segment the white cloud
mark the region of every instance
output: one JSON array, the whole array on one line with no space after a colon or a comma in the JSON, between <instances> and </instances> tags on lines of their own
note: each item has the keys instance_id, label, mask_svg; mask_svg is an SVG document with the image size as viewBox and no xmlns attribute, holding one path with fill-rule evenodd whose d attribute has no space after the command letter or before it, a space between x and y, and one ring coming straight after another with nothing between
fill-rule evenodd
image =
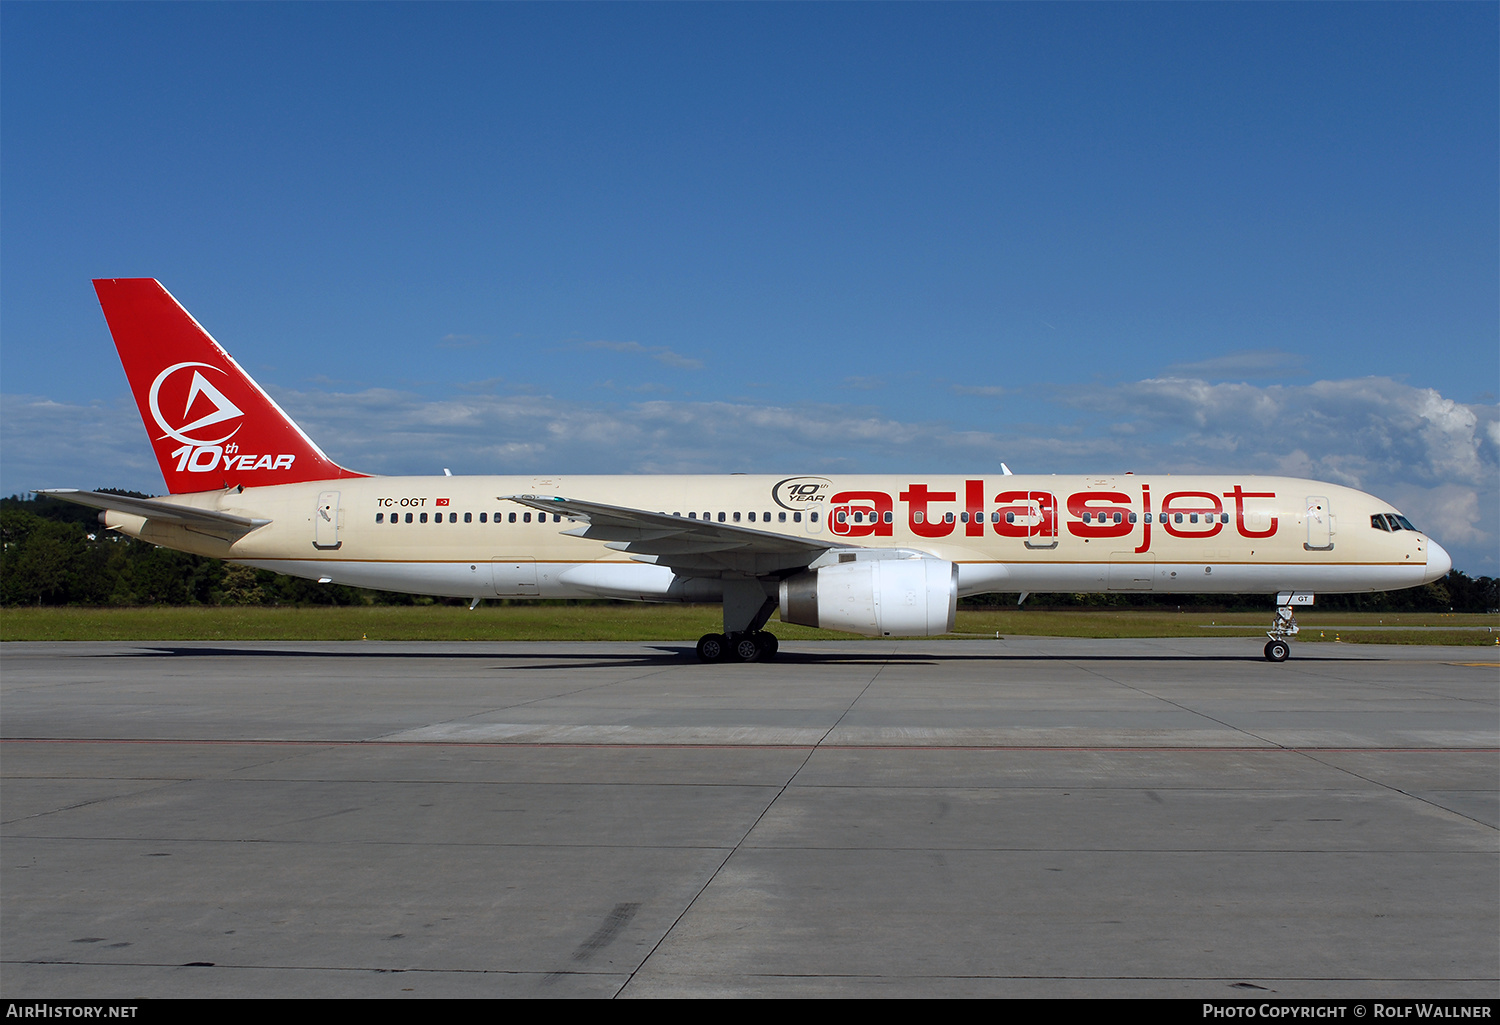
<instances>
[{"instance_id":1,"label":"white cloud","mask_svg":"<svg viewBox=\"0 0 1500 1025\"><path fill-rule=\"evenodd\" d=\"M1082 419L1103 418L1113 427L1127 426L1142 456L1141 468L1158 471L1223 469L1284 474L1344 484L1382 496L1404 510L1453 551L1460 569L1491 575L1500 574L1500 406L1458 403L1430 389L1414 387L1388 378L1371 377L1263 387L1240 383L1211 384L1194 378L1163 378L1070 391L1060 401L1083 412Z\"/></svg>"},{"instance_id":2,"label":"white cloud","mask_svg":"<svg viewBox=\"0 0 1500 1025\"><path fill-rule=\"evenodd\" d=\"M1482 545L1490 535L1481 527L1480 497L1475 490L1460 485L1446 484L1431 488L1420 488L1402 484L1393 484L1383 496L1402 509L1415 524L1450 548ZM1495 575L1493 568L1485 575Z\"/></svg>"},{"instance_id":3,"label":"white cloud","mask_svg":"<svg viewBox=\"0 0 1500 1025\"><path fill-rule=\"evenodd\" d=\"M1175 377L1211 380L1231 378L1241 380L1251 380L1304 375L1305 356L1275 349L1241 351L1201 361L1175 364L1167 368L1168 374Z\"/></svg>"},{"instance_id":4,"label":"white cloud","mask_svg":"<svg viewBox=\"0 0 1500 1025\"><path fill-rule=\"evenodd\" d=\"M446 465L461 473L994 472L1002 459L1018 472L1226 472L1282 474L1346 484L1388 498L1451 549L1460 568L1472 573L1500 574L1496 540L1500 530L1500 412L1496 406L1454 402L1433 391L1382 378L1321 381L1305 385L1212 384L1191 378L1163 378L1073 390L1057 395L1054 418L1028 424L1003 416L998 430L979 430L938 420L906 421L867 405L758 403L751 401L580 401L539 394L457 393L439 400L392 389L276 391L277 400L333 458L355 469L385 474L438 473ZM74 406L16 395L0 402L3 488L110 485L151 490L162 486L132 402Z\"/></svg>"},{"instance_id":5,"label":"white cloud","mask_svg":"<svg viewBox=\"0 0 1500 1025\"><path fill-rule=\"evenodd\" d=\"M667 347L662 346L648 347L634 341L620 342L600 340L584 343L583 348L609 350L623 353L645 355L666 365L681 369L702 369L704 365L701 360L681 355Z\"/></svg>"},{"instance_id":6,"label":"white cloud","mask_svg":"<svg viewBox=\"0 0 1500 1025\"><path fill-rule=\"evenodd\" d=\"M1413 387L1387 378L1366 378L1316 382L1308 385L1260 387L1242 383L1211 384L1190 378L1164 378L1075 390L1061 397L1065 404L1131 424L1136 435L1153 434L1175 450L1231 452L1244 469L1276 468L1291 472L1288 463L1302 465L1306 471L1358 487L1365 481L1394 476L1431 482L1457 481L1478 486L1494 486L1500 437L1493 428L1500 417L1495 406L1469 405L1446 399L1433 390Z\"/></svg>"},{"instance_id":7,"label":"white cloud","mask_svg":"<svg viewBox=\"0 0 1500 1025\"><path fill-rule=\"evenodd\" d=\"M0 473L5 495L46 487L124 487L146 491L160 490L164 485L133 400L127 396L113 403L68 404L37 396L7 395L0 397Z\"/></svg>"}]
</instances>

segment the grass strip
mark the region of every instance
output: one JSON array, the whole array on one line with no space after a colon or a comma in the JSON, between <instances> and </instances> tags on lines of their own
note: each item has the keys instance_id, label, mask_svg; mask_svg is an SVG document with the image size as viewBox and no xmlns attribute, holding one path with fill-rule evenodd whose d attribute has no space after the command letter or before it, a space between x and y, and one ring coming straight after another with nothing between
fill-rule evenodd
<instances>
[{"instance_id":1,"label":"grass strip","mask_svg":"<svg viewBox=\"0 0 1500 1025\"><path fill-rule=\"evenodd\" d=\"M688 641L722 628L720 609L711 605L587 605L518 603L483 605L473 611L457 606L229 607L69 608L0 608L0 641L302 640L477 641L485 640ZM954 637L1053 636L1100 638L1155 637L1262 636L1271 617L1265 614L1143 610L960 610ZM1492 615L1393 614L1329 612L1299 614L1301 642L1494 646L1500 635L1500 618ZM826 639L858 640L852 635L773 622L767 625L783 640ZM1391 627L1441 627L1442 629L1395 629Z\"/></svg>"}]
</instances>

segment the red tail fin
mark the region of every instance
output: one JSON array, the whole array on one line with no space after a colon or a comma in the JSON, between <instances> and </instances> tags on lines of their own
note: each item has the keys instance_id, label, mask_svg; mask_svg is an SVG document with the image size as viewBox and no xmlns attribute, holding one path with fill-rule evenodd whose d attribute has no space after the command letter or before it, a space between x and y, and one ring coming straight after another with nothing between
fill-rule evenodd
<instances>
[{"instance_id":1,"label":"red tail fin","mask_svg":"<svg viewBox=\"0 0 1500 1025\"><path fill-rule=\"evenodd\" d=\"M204 491L243 485L248 487L365 476L335 465L170 294L154 279L100 279L93 282L169 491L173 494Z\"/></svg>"}]
</instances>

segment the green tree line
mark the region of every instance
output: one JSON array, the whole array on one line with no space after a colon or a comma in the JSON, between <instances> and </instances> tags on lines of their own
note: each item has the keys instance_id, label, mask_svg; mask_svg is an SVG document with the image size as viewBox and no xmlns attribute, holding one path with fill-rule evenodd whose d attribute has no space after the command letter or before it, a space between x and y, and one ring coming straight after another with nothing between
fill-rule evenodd
<instances>
[{"instance_id":1,"label":"green tree line","mask_svg":"<svg viewBox=\"0 0 1500 1025\"><path fill-rule=\"evenodd\" d=\"M0 500L0 605L134 606L153 605L350 605L431 603L433 599L315 582L166 549L103 529L95 510L45 496L30 499L14 496ZM1317 596L1318 607L1381 612L1420 611L1484 612L1500 607L1500 582L1491 577L1472 578L1456 569L1438 582L1399 591ZM1025 607L1211 607L1229 609L1270 609L1275 602L1272 595L1115 594L1032 594ZM964 598L964 606L1015 605L1018 593Z\"/></svg>"}]
</instances>

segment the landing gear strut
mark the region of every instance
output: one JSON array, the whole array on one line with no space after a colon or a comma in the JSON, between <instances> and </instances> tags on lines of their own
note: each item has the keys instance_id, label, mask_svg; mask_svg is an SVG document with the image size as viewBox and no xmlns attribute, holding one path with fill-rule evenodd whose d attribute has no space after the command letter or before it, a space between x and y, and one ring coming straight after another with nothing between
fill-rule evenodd
<instances>
[{"instance_id":1,"label":"landing gear strut","mask_svg":"<svg viewBox=\"0 0 1500 1025\"><path fill-rule=\"evenodd\" d=\"M762 629L777 606L777 599L767 592L767 584L753 577L726 577L723 582L724 633L705 634L697 643L697 657L704 662L733 661L752 662L772 659L778 648L777 638Z\"/></svg>"},{"instance_id":2,"label":"landing gear strut","mask_svg":"<svg viewBox=\"0 0 1500 1025\"><path fill-rule=\"evenodd\" d=\"M1290 595L1285 603L1279 603L1271 629L1267 631L1268 641L1264 649L1264 657L1268 662L1285 662L1290 654L1289 639L1300 631L1296 621L1294 606L1289 603Z\"/></svg>"}]
</instances>

